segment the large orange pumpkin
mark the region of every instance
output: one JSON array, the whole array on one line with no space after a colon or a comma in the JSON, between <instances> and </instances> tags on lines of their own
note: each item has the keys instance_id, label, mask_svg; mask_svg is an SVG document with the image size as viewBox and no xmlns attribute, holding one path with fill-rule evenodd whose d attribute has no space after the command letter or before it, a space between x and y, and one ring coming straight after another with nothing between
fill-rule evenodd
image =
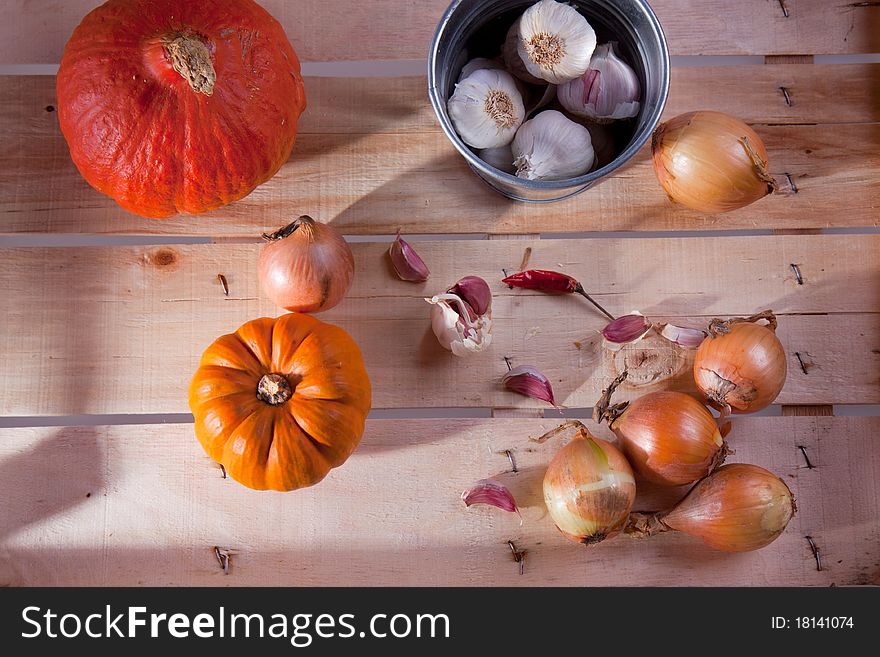
<instances>
[{"instance_id":1,"label":"large orange pumpkin","mask_svg":"<svg viewBox=\"0 0 880 657\"><path fill-rule=\"evenodd\" d=\"M198 214L238 200L274 175L288 158L296 137L297 120L306 106L299 61L278 21L252 0L110 0L88 14L74 32L65 49L57 77L58 117L72 158L83 177L98 190L114 198L125 209L147 217L164 218L179 213Z\"/></svg>"},{"instance_id":2,"label":"large orange pumpkin","mask_svg":"<svg viewBox=\"0 0 880 657\"><path fill-rule=\"evenodd\" d=\"M189 391L189 403L195 418L196 436L210 457L223 465L230 476L249 488L285 491L313 485L325 477L329 470L342 464L359 444L371 403L371 387L358 346L344 330L306 315L286 314L276 319L264 318L246 323L234 333L222 336L205 350Z\"/></svg>"}]
</instances>

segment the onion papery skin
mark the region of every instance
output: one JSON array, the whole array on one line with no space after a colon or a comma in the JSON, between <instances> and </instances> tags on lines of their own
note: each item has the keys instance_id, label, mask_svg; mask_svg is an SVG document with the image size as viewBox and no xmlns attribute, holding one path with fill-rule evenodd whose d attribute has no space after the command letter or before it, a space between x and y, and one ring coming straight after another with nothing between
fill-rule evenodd
<instances>
[{"instance_id":1,"label":"onion papery skin","mask_svg":"<svg viewBox=\"0 0 880 657\"><path fill-rule=\"evenodd\" d=\"M718 463L722 450L726 451L717 422L705 406L686 393L664 391L647 394L633 401L611 425L629 462L642 478L661 485L674 486L690 484L709 474Z\"/></svg>"},{"instance_id":2,"label":"onion papery skin","mask_svg":"<svg viewBox=\"0 0 880 657\"><path fill-rule=\"evenodd\" d=\"M733 325L728 333L705 339L697 350L694 365L694 375L696 384L701 393L714 405L722 409L727 405L735 413L751 413L767 407L777 398L785 383L787 372L787 363L785 351L774 330L761 324L739 323Z\"/></svg>"},{"instance_id":3,"label":"onion papery skin","mask_svg":"<svg viewBox=\"0 0 880 657\"><path fill-rule=\"evenodd\" d=\"M708 477L697 484L689 494L674 508L661 518L662 523L670 528L699 538L712 548L728 552L742 552L755 550L767 546L781 534L796 511L794 498L790 490L780 478L765 469L750 464L729 464L721 467Z\"/></svg>"},{"instance_id":4,"label":"onion papery skin","mask_svg":"<svg viewBox=\"0 0 880 657\"><path fill-rule=\"evenodd\" d=\"M344 297L352 284L355 268L352 251L339 232L330 226L304 217L297 229L288 236L269 242L263 247L258 264L258 274L264 292L273 303L290 311L308 313L328 310L338 304Z\"/></svg>"},{"instance_id":5,"label":"onion papery skin","mask_svg":"<svg viewBox=\"0 0 880 657\"><path fill-rule=\"evenodd\" d=\"M609 442L581 433L559 451L548 466L543 483L544 498L549 513L558 528L567 539L586 545L595 544L615 535L623 529L635 499L636 485L631 467L622 453Z\"/></svg>"},{"instance_id":6,"label":"onion papery skin","mask_svg":"<svg viewBox=\"0 0 880 657\"><path fill-rule=\"evenodd\" d=\"M703 213L723 213L744 207L775 191L776 185L767 171L768 154L760 137L747 125L737 118L716 111L699 111L680 115L663 123L655 130L652 140L652 159L657 178L671 200Z\"/></svg>"}]
</instances>

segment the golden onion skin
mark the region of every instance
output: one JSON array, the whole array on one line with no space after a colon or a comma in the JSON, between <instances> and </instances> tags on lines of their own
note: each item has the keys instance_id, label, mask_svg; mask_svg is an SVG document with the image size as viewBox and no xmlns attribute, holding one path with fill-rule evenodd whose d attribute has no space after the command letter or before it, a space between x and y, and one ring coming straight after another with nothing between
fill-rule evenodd
<instances>
[{"instance_id":1,"label":"golden onion skin","mask_svg":"<svg viewBox=\"0 0 880 657\"><path fill-rule=\"evenodd\" d=\"M749 126L735 117L717 111L698 111L679 115L661 124L655 131L652 138L652 161L657 178L671 200L698 211L711 214L722 213L742 208L762 198L776 189L776 183L767 171L768 155L762 140Z\"/></svg>"},{"instance_id":2,"label":"golden onion skin","mask_svg":"<svg viewBox=\"0 0 880 657\"><path fill-rule=\"evenodd\" d=\"M709 474L717 462L724 443L716 420L704 405L692 396L680 392L662 391L645 395L633 401L611 425L629 462L642 478L661 485L674 486L690 484Z\"/></svg>"},{"instance_id":3,"label":"golden onion skin","mask_svg":"<svg viewBox=\"0 0 880 657\"><path fill-rule=\"evenodd\" d=\"M760 467L747 464L731 464L723 466L697 484L677 506L661 517L661 522L669 528L697 537L714 549L729 552L742 552L755 550L767 546L781 534L796 511L794 498L789 488L779 477Z\"/></svg>"},{"instance_id":4,"label":"golden onion skin","mask_svg":"<svg viewBox=\"0 0 880 657\"><path fill-rule=\"evenodd\" d=\"M587 545L595 544L618 533L623 529L635 499L636 486L632 470L624 455L612 443L593 437L584 431L558 452L548 466L543 483L544 498L550 516L566 538Z\"/></svg>"},{"instance_id":5,"label":"golden onion skin","mask_svg":"<svg viewBox=\"0 0 880 657\"><path fill-rule=\"evenodd\" d=\"M722 408L726 405L735 413L748 413L760 410L770 405L777 397L784 386L787 374L787 358L783 347L774 330L767 326L751 323L732 324L728 333L706 338L697 350L694 363L694 376L697 387L708 400Z\"/></svg>"}]
</instances>

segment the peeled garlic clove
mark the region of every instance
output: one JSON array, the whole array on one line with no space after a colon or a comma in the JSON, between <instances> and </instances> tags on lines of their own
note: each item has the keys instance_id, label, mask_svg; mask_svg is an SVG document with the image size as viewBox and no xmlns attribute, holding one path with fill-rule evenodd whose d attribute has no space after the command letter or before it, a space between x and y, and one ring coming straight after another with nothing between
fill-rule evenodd
<instances>
[{"instance_id":1,"label":"peeled garlic clove","mask_svg":"<svg viewBox=\"0 0 880 657\"><path fill-rule=\"evenodd\" d=\"M455 91L447 104L448 113L456 131L464 142L474 148L493 148L509 144L514 137L525 116L524 106L522 96L513 77L505 71L485 69L479 69L457 84Z\"/></svg>"},{"instance_id":2,"label":"peeled garlic clove","mask_svg":"<svg viewBox=\"0 0 880 657\"><path fill-rule=\"evenodd\" d=\"M493 506L509 512L513 512L521 515L517 506L515 499L507 487L497 481L490 479L478 480L472 487L467 489L462 493L461 498L467 507L476 504L484 504Z\"/></svg>"},{"instance_id":3,"label":"peeled garlic clove","mask_svg":"<svg viewBox=\"0 0 880 657\"><path fill-rule=\"evenodd\" d=\"M498 59L492 59L477 57L467 62L462 69L459 77L458 82L462 81L474 72L478 70L504 70L504 63Z\"/></svg>"},{"instance_id":4,"label":"peeled garlic clove","mask_svg":"<svg viewBox=\"0 0 880 657\"><path fill-rule=\"evenodd\" d=\"M542 372L531 366L517 366L506 373L501 381L505 388L511 391L525 396L545 401L556 407L554 395L550 381Z\"/></svg>"},{"instance_id":5,"label":"peeled garlic clove","mask_svg":"<svg viewBox=\"0 0 880 657\"><path fill-rule=\"evenodd\" d=\"M519 54L519 48L520 34L519 32L520 18L510 26L502 50L502 56L507 70L517 78L522 81L531 84L544 84L546 81L531 74Z\"/></svg>"},{"instance_id":6,"label":"peeled garlic clove","mask_svg":"<svg viewBox=\"0 0 880 657\"><path fill-rule=\"evenodd\" d=\"M423 260L413 248L404 240L398 234L395 240L391 245L389 249L389 256L393 266L399 278L405 281L414 282L424 282L428 280L430 272Z\"/></svg>"},{"instance_id":7,"label":"peeled garlic clove","mask_svg":"<svg viewBox=\"0 0 880 657\"><path fill-rule=\"evenodd\" d=\"M492 299L491 291L485 280L476 276L468 276L461 279L446 292L457 295L472 308L476 315L484 315L491 309Z\"/></svg>"},{"instance_id":8,"label":"peeled garlic clove","mask_svg":"<svg viewBox=\"0 0 880 657\"><path fill-rule=\"evenodd\" d=\"M682 347L695 349L699 347L707 336L705 332L698 329L678 327L670 324L666 324L660 334L668 340Z\"/></svg>"},{"instance_id":9,"label":"peeled garlic clove","mask_svg":"<svg viewBox=\"0 0 880 657\"><path fill-rule=\"evenodd\" d=\"M480 150L476 153L483 161L497 169L506 173L515 173L515 168L513 165L513 157L510 145L506 145L500 147Z\"/></svg>"},{"instance_id":10,"label":"peeled garlic clove","mask_svg":"<svg viewBox=\"0 0 880 657\"><path fill-rule=\"evenodd\" d=\"M532 119L524 123L517 132L512 145L516 176L531 180L560 180L577 177L586 173L593 167L596 158L592 145L590 133L585 127L572 121L556 110L545 110Z\"/></svg>"},{"instance_id":11,"label":"peeled garlic clove","mask_svg":"<svg viewBox=\"0 0 880 657\"><path fill-rule=\"evenodd\" d=\"M605 44L596 48L586 72L578 77L558 87L557 96L560 103L565 109L573 114L596 121L605 122L634 117L639 113L640 86L638 78L632 68L616 55L612 44Z\"/></svg>"},{"instance_id":12,"label":"peeled garlic clove","mask_svg":"<svg viewBox=\"0 0 880 657\"><path fill-rule=\"evenodd\" d=\"M520 57L530 74L554 84L561 84L578 77L587 70L597 42L595 32L584 17L572 6L552 0L542 0L527 9L519 21L517 46Z\"/></svg>"},{"instance_id":13,"label":"peeled garlic clove","mask_svg":"<svg viewBox=\"0 0 880 657\"><path fill-rule=\"evenodd\" d=\"M652 323L639 312L633 311L632 313L620 317L610 323L603 329L602 334L606 341L614 345L620 346L633 343L642 339L652 329Z\"/></svg>"}]
</instances>

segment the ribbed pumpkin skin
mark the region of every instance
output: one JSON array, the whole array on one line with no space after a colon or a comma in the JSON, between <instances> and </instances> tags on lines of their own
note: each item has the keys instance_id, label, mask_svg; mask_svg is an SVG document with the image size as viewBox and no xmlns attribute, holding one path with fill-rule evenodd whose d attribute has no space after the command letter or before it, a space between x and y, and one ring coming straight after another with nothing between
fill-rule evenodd
<instances>
[{"instance_id":1,"label":"ribbed pumpkin skin","mask_svg":"<svg viewBox=\"0 0 880 657\"><path fill-rule=\"evenodd\" d=\"M194 415L196 436L209 456L223 465L230 476L251 489L287 491L313 485L323 479L330 470L344 463L360 442L371 403L371 386L358 346L344 330L303 314L286 314L276 319L264 318L246 323L234 333L222 336L206 349L189 389L189 404ZM258 383L265 374L282 374L293 390L292 398L274 407L256 396Z\"/></svg>"},{"instance_id":2,"label":"ribbed pumpkin skin","mask_svg":"<svg viewBox=\"0 0 880 657\"><path fill-rule=\"evenodd\" d=\"M297 121L306 104L299 61L280 24L253 0L110 0L84 17L65 48L57 78L58 116L72 158L83 177L98 190L116 200L123 208L145 217L164 218L180 213L195 214L212 210L242 198L274 175L288 158L296 137ZM206 44L217 77L211 96L197 91L174 69L162 43L176 35L196 35Z\"/></svg>"}]
</instances>

